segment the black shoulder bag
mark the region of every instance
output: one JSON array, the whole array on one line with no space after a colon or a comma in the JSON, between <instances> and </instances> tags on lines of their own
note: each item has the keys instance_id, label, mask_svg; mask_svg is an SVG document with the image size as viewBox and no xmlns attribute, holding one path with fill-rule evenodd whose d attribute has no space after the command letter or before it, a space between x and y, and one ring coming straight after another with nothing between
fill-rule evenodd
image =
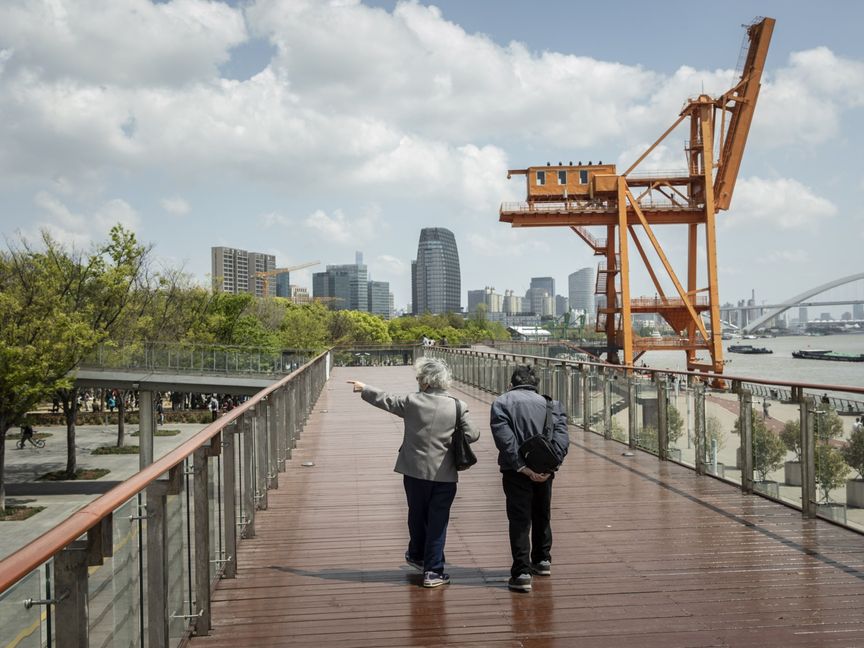
<instances>
[{"instance_id":1,"label":"black shoulder bag","mask_svg":"<svg viewBox=\"0 0 864 648\"><path fill-rule=\"evenodd\" d=\"M552 420L552 398L544 395L546 402L546 415L543 429L541 433L531 437L521 444L518 451L528 467L536 473L552 473L558 470L562 462L560 454L552 440L553 425Z\"/></svg>"},{"instance_id":2,"label":"black shoulder bag","mask_svg":"<svg viewBox=\"0 0 864 648\"><path fill-rule=\"evenodd\" d=\"M477 463L477 458L466 438L462 423L462 408L459 400L454 398L456 405L456 422L452 438L452 444L454 455L454 462L457 470L460 471L466 470Z\"/></svg>"}]
</instances>

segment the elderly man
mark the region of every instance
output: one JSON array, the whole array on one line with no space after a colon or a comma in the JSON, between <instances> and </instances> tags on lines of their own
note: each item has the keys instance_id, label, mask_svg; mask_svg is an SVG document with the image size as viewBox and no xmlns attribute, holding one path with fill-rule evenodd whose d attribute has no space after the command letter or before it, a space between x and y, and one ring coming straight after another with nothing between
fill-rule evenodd
<instances>
[{"instance_id":1,"label":"elderly man","mask_svg":"<svg viewBox=\"0 0 864 648\"><path fill-rule=\"evenodd\" d=\"M519 592L530 592L532 587L532 575L551 576L551 501L554 473L537 473L529 467L519 451L520 446L528 439L543 433L547 411L547 400L537 392L538 380L531 366L523 365L516 368L512 375L510 389L495 400L491 408L491 431L499 453L498 461L501 472L506 502L511 550L513 560L508 589ZM561 459L566 455L569 444L566 415L559 401L551 401L552 415L552 431L550 440Z\"/></svg>"}]
</instances>

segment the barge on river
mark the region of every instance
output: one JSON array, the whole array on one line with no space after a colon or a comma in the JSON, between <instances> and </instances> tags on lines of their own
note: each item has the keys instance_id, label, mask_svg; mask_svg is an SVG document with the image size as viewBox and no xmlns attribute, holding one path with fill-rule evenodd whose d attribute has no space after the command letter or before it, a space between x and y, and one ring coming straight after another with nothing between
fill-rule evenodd
<instances>
[{"instance_id":1,"label":"barge on river","mask_svg":"<svg viewBox=\"0 0 864 648\"><path fill-rule=\"evenodd\" d=\"M848 362L864 362L864 354L854 354L835 352L831 350L800 350L792 352L792 357L800 359L809 359L833 361Z\"/></svg>"},{"instance_id":2,"label":"barge on river","mask_svg":"<svg viewBox=\"0 0 864 648\"><path fill-rule=\"evenodd\" d=\"M751 345L729 345L726 350L731 353L750 354L770 354L774 351L764 347L755 347Z\"/></svg>"}]
</instances>

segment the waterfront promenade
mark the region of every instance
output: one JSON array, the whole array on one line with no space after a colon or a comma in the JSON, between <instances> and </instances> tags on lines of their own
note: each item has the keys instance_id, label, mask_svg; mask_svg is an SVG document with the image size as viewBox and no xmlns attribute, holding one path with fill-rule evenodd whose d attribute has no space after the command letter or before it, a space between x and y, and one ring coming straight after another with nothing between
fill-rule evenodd
<instances>
[{"instance_id":1,"label":"waterfront promenade","mask_svg":"<svg viewBox=\"0 0 864 648\"><path fill-rule=\"evenodd\" d=\"M351 368L335 368L309 419L277 490L268 493L268 509L256 515L256 537L239 543L237 577L221 581L213 597L211 636L193 638L191 646L453 646L706 647L710 646L817 647L864 645L864 541L860 535L822 521L805 519L796 511L641 452L623 457L626 447L571 426L571 453L556 479L553 503L553 577L536 580L531 595L510 593L506 587L510 561L503 497L487 420L492 395L456 385L452 391L468 402L472 418L482 431L478 447L479 464L463 475L454 505L446 552L452 585L428 591L419 586L419 575L402 562L407 535L401 478L391 471L401 439L401 421L362 402L344 381L352 377L399 393L417 388L410 368Z\"/></svg>"}]
</instances>

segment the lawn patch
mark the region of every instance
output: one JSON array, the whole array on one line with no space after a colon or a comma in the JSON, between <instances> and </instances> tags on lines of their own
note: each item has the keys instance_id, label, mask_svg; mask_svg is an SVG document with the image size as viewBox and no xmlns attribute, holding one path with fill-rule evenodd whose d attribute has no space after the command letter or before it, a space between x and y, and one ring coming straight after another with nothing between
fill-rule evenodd
<instances>
[{"instance_id":1,"label":"lawn patch","mask_svg":"<svg viewBox=\"0 0 864 648\"><path fill-rule=\"evenodd\" d=\"M90 453L93 455L116 455L139 454L139 446L135 445L131 445L129 446L103 446L95 449Z\"/></svg>"},{"instance_id":2,"label":"lawn patch","mask_svg":"<svg viewBox=\"0 0 864 648\"><path fill-rule=\"evenodd\" d=\"M22 506L8 506L4 509L0 510L0 522L7 521L23 521L43 510L46 507L38 506L34 507Z\"/></svg>"},{"instance_id":3,"label":"lawn patch","mask_svg":"<svg viewBox=\"0 0 864 648\"><path fill-rule=\"evenodd\" d=\"M154 437L162 437L175 436L181 433L181 430L177 429L157 429L154 433ZM136 431L129 436L136 437L140 436L140 431Z\"/></svg>"},{"instance_id":4,"label":"lawn patch","mask_svg":"<svg viewBox=\"0 0 864 648\"><path fill-rule=\"evenodd\" d=\"M110 470L101 468L96 469L78 468L72 480L93 480L98 479L110 473ZM42 475L38 480L51 481L64 481L69 479L65 470L59 470Z\"/></svg>"}]
</instances>

